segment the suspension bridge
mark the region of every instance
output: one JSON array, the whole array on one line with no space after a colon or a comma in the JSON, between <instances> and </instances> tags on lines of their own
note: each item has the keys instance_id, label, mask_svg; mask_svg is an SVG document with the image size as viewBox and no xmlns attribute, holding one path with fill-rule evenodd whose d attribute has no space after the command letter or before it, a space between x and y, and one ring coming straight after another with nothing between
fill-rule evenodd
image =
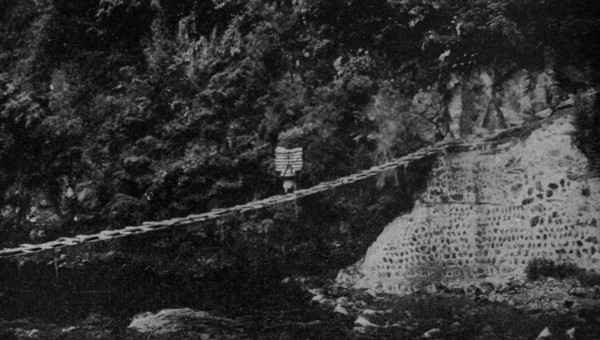
<instances>
[{"instance_id":1,"label":"suspension bridge","mask_svg":"<svg viewBox=\"0 0 600 340\"><path fill-rule=\"evenodd\" d=\"M502 148L510 137L520 132L527 131L538 126L545 121L551 120L562 115L554 115L546 119L506 129L496 131L488 136L467 140L446 140L404 156L353 174L322 183L305 189L300 189L288 194L271 196L267 198L225 208L214 209L208 212L165 220L144 222L140 225L134 226L128 226L121 229L104 230L95 234L78 235L71 237L61 237L53 241L36 244L23 244L17 247L0 250L0 259L30 255L36 253L96 242L103 242L130 236L144 234L170 228L199 226L225 217L229 215L241 214L266 208L331 190L335 188L357 182L401 167L405 168L412 163L430 157L436 157L441 154Z\"/></svg>"}]
</instances>

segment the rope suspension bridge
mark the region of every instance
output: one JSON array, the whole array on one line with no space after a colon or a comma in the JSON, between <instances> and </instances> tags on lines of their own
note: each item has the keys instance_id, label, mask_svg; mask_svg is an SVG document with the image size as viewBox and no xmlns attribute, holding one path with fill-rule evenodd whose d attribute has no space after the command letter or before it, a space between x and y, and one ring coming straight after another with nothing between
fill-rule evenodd
<instances>
[{"instance_id":1,"label":"rope suspension bridge","mask_svg":"<svg viewBox=\"0 0 600 340\"><path fill-rule=\"evenodd\" d=\"M310 188L300 189L288 194L271 196L267 198L238 205L227 208L214 209L205 213L188 215L188 216L159 221L145 222L137 226L128 226L121 229L105 230L94 234L80 235L69 237L62 237L50 242L35 244L23 244L14 248L8 248L0 250L0 259L30 255L36 253L84 244L107 241L134 235L139 235L171 228L200 226L206 223L217 220L229 215L245 213L277 205L331 190L335 188L353 183L402 167L406 168L411 163L430 157L436 157L445 153L451 153L482 150L500 149L511 142L506 140L516 132L529 130L526 125L500 130L486 137L467 141L463 140L447 140L419 150L415 152L345 177L341 177L331 181L323 182ZM535 122L535 126L546 120L555 119L559 115L554 115L544 120Z\"/></svg>"}]
</instances>

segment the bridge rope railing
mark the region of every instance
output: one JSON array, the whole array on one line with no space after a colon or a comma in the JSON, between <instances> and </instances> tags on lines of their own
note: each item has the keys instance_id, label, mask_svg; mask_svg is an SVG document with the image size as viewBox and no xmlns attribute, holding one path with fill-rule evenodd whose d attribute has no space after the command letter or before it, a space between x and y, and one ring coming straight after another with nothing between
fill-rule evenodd
<instances>
[{"instance_id":1,"label":"bridge rope railing","mask_svg":"<svg viewBox=\"0 0 600 340\"><path fill-rule=\"evenodd\" d=\"M351 175L341 177L331 181L323 182L310 188L300 189L288 194L271 196L267 198L238 205L227 208L214 209L208 212L159 221L144 222L140 225L111 230L106 230L93 234L79 235L71 237L61 237L53 241L37 244L23 244L14 248L8 248L0 250L0 259L30 255L35 253L53 250L79 245L112 240L134 235L138 235L176 227L201 225L211 221L215 221L228 215L240 214L265 208L313 195L363 180L400 167L405 167L414 162L444 153L468 152L466 151L498 149L512 144L503 137L510 136L514 131L524 130L524 125L498 131L486 137L468 141L462 140L448 140L426 147L407 155L370 168Z\"/></svg>"}]
</instances>

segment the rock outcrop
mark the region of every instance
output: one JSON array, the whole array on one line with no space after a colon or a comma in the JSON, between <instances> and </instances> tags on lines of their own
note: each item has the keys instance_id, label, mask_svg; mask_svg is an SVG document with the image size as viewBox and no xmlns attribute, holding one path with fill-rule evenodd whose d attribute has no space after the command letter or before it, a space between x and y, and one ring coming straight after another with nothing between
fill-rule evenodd
<instances>
[{"instance_id":1,"label":"rock outcrop","mask_svg":"<svg viewBox=\"0 0 600 340\"><path fill-rule=\"evenodd\" d=\"M189 336L197 337L202 339L210 337L210 334L218 334L225 330L230 329L239 328L241 324L237 321L232 319L217 317L203 311L196 311L189 308L180 308L178 309L164 309L155 314L151 313L143 313L134 317L128 329L134 330L141 333L162 334L170 334L180 332L187 332ZM205 331L198 335L199 330Z\"/></svg>"},{"instance_id":2,"label":"rock outcrop","mask_svg":"<svg viewBox=\"0 0 600 340\"><path fill-rule=\"evenodd\" d=\"M387 227L368 251L364 259L354 267L354 274L344 270L338 277L338 282L359 288L366 288L392 293L409 293L432 283L458 285L484 280L491 282L524 277L524 268L531 259L544 258L560 263L569 262L588 270L600 270L600 179L588 175L588 160L572 145L573 117L565 115L533 131L528 137L514 138L494 148L458 153L449 153L437 160L425 191L420 196L412 212L398 218Z\"/></svg>"},{"instance_id":3,"label":"rock outcrop","mask_svg":"<svg viewBox=\"0 0 600 340\"><path fill-rule=\"evenodd\" d=\"M417 129L418 134L423 140L432 141L426 136L443 135L447 138L453 138L458 139L471 134L479 129L495 130L513 126L517 126L532 118L540 112L547 112L551 114L561 100L566 99L566 94L560 88L554 77L554 72L550 69L543 71L533 72L523 69L516 70L503 77L499 77L490 68L478 68L467 74L451 73L445 85L445 95L439 94L436 89L421 90L413 98L411 105L411 112L434 124L426 125L429 129L437 129L437 131L428 133L422 132L428 128Z\"/></svg>"}]
</instances>

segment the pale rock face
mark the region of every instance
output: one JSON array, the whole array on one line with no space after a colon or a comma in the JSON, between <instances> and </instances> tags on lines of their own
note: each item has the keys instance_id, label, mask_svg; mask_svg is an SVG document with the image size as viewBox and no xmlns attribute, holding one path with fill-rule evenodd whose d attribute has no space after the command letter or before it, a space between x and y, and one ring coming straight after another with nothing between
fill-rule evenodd
<instances>
[{"instance_id":1,"label":"pale rock face","mask_svg":"<svg viewBox=\"0 0 600 340\"><path fill-rule=\"evenodd\" d=\"M463 115L463 106L462 87L459 83L453 86L451 91L452 93L451 98L448 104L448 111L450 119L449 128L450 134L452 138L458 139L461 137L461 133L460 129L461 125L461 118Z\"/></svg>"},{"instance_id":2,"label":"pale rock face","mask_svg":"<svg viewBox=\"0 0 600 340\"><path fill-rule=\"evenodd\" d=\"M560 101L557 91L557 84L553 77L553 72L549 70L539 73L531 73L524 69L518 71L509 79L503 84L502 97L502 108L506 110L510 109L520 115L531 115L554 106Z\"/></svg>"},{"instance_id":3,"label":"pale rock face","mask_svg":"<svg viewBox=\"0 0 600 340\"><path fill-rule=\"evenodd\" d=\"M436 133L444 135L448 138L462 138L481 128L492 130L523 124L528 118L540 111L556 106L558 88L550 70L535 75L524 69L517 71L508 79L504 83L499 85L500 90L494 92L495 80L494 72L484 67L467 75L451 74L445 86L448 95L445 102L440 94L433 90L419 91L413 98L411 105L411 112L422 118L423 122L429 122L429 124L419 124L419 136L427 141L435 138Z\"/></svg>"},{"instance_id":4,"label":"pale rock face","mask_svg":"<svg viewBox=\"0 0 600 340\"><path fill-rule=\"evenodd\" d=\"M503 282L513 278L523 278L526 264L534 258L545 258L560 263L571 262L582 268L600 270L600 179L588 176L588 160L572 145L572 117L564 116L535 131L527 138L510 141L493 148L450 154L439 158L431 173L426 189L420 196L412 212L398 218L386 227L375 243L370 248L362 261L352 268L355 272L342 271L338 276L339 283L358 288L374 289L390 293L404 294L437 282L452 286L481 281Z\"/></svg>"},{"instance_id":5,"label":"pale rock face","mask_svg":"<svg viewBox=\"0 0 600 340\"><path fill-rule=\"evenodd\" d=\"M415 115L412 120L414 132L423 140L432 143L436 141L436 132L437 128L436 124L441 114L442 106L442 98L437 92L429 90L427 91L420 90L413 98L411 105L411 112Z\"/></svg>"},{"instance_id":6,"label":"pale rock face","mask_svg":"<svg viewBox=\"0 0 600 340\"><path fill-rule=\"evenodd\" d=\"M548 109L545 109L536 113L535 116L541 118L546 118L552 115L552 110L550 108L546 108Z\"/></svg>"},{"instance_id":7,"label":"pale rock face","mask_svg":"<svg viewBox=\"0 0 600 340\"><path fill-rule=\"evenodd\" d=\"M514 112L525 114L526 113L530 114L532 109L530 92L531 94L531 76L527 70L522 69L518 71L509 79L503 84L503 109L507 110L511 110Z\"/></svg>"},{"instance_id":8,"label":"pale rock face","mask_svg":"<svg viewBox=\"0 0 600 340\"><path fill-rule=\"evenodd\" d=\"M507 125L508 126L518 126L522 125L525 121L525 119L524 115L517 112L507 107L500 107L500 110L504 118Z\"/></svg>"},{"instance_id":9,"label":"pale rock face","mask_svg":"<svg viewBox=\"0 0 600 340\"><path fill-rule=\"evenodd\" d=\"M483 127L486 115L494 97L492 72L485 70L480 70L470 75L470 76L466 81L463 90L463 111L462 115L463 127L463 135L467 135L471 133L473 128L477 129Z\"/></svg>"},{"instance_id":10,"label":"pale rock face","mask_svg":"<svg viewBox=\"0 0 600 340\"><path fill-rule=\"evenodd\" d=\"M501 129L506 128L505 118L502 114L501 107L501 99L496 95L490 102L488 109L484 118L482 127L491 130Z\"/></svg>"},{"instance_id":11,"label":"pale rock face","mask_svg":"<svg viewBox=\"0 0 600 340\"><path fill-rule=\"evenodd\" d=\"M532 106L534 113L541 111L548 108L548 99L549 91L554 83L553 79L548 73L544 72L537 76L535 84L532 95Z\"/></svg>"},{"instance_id":12,"label":"pale rock face","mask_svg":"<svg viewBox=\"0 0 600 340\"><path fill-rule=\"evenodd\" d=\"M493 86L494 82L491 75L490 76L490 72L484 70L479 73L479 78L481 82L481 83L484 87L483 89L483 93L484 93L490 97L492 96Z\"/></svg>"},{"instance_id":13,"label":"pale rock face","mask_svg":"<svg viewBox=\"0 0 600 340\"><path fill-rule=\"evenodd\" d=\"M478 111L476 125L478 127L483 127L483 121L485 118L485 114L490 105L491 102L494 97L493 88L494 82L492 77L489 72L483 70L479 75L479 79L482 86L482 94L479 98L480 105L478 105L482 108Z\"/></svg>"}]
</instances>

